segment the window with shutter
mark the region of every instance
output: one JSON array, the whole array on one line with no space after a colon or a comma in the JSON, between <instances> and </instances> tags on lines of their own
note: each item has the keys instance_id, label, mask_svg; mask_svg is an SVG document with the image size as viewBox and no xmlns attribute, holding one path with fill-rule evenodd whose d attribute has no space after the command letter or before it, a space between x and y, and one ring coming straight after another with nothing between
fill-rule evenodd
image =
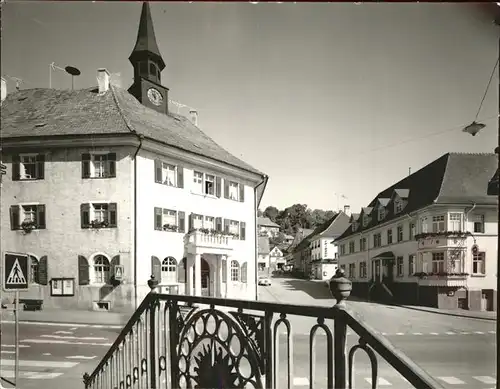
<instances>
[{"instance_id":1,"label":"window with shutter","mask_svg":"<svg viewBox=\"0 0 500 389\"><path fill-rule=\"evenodd\" d=\"M216 228L215 226L216 231L221 232L222 232L222 218L220 217L218 217L215 219L216 223Z\"/></svg>"},{"instance_id":2,"label":"window with shutter","mask_svg":"<svg viewBox=\"0 0 500 389\"><path fill-rule=\"evenodd\" d=\"M185 217L185 213L186 212L180 211L178 213L178 232L185 233L185 226L186 222Z\"/></svg>"},{"instance_id":3,"label":"window with shutter","mask_svg":"<svg viewBox=\"0 0 500 389\"><path fill-rule=\"evenodd\" d=\"M44 179L44 173L45 159L45 155L43 154L38 154L36 158L37 164L37 179Z\"/></svg>"},{"instance_id":4,"label":"window with shutter","mask_svg":"<svg viewBox=\"0 0 500 389\"><path fill-rule=\"evenodd\" d=\"M110 203L109 206L109 227L117 227L117 203Z\"/></svg>"},{"instance_id":5,"label":"window with shutter","mask_svg":"<svg viewBox=\"0 0 500 389\"><path fill-rule=\"evenodd\" d=\"M44 178L44 172L45 154L22 154L15 157L15 173L13 168L13 180L38 180Z\"/></svg>"},{"instance_id":6,"label":"window with shutter","mask_svg":"<svg viewBox=\"0 0 500 389\"><path fill-rule=\"evenodd\" d=\"M184 188L183 171L183 167L181 166L177 166L177 187L180 188Z\"/></svg>"},{"instance_id":7,"label":"window with shutter","mask_svg":"<svg viewBox=\"0 0 500 389\"><path fill-rule=\"evenodd\" d=\"M48 285L48 261L47 256L42 256L39 261L39 284L42 285Z\"/></svg>"},{"instance_id":8,"label":"window with shutter","mask_svg":"<svg viewBox=\"0 0 500 389\"><path fill-rule=\"evenodd\" d=\"M240 222L240 238L241 240L245 240L246 238L246 223L244 222Z\"/></svg>"},{"instance_id":9,"label":"window with shutter","mask_svg":"<svg viewBox=\"0 0 500 389\"><path fill-rule=\"evenodd\" d=\"M79 255L78 258L78 267L79 281L79 285L89 285L90 281L89 268L88 259L83 256Z\"/></svg>"},{"instance_id":10,"label":"window with shutter","mask_svg":"<svg viewBox=\"0 0 500 389\"><path fill-rule=\"evenodd\" d=\"M120 255L116 255L111 259L110 266L111 267L110 272L113 276L115 271L115 266L120 265Z\"/></svg>"},{"instance_id":11,"label":"window with shutter","mask_svg":"<svg viewBox=\"0 0 500 389\"><path fill-rule=\"evenodd\" d=\"M91 158L90 154L86 153L84 154L82 154L82 178L90 178L90 162Z\"/></svg>"},{"instance_id":12,"label":"window with shutter","mask_svg":"<svg viewBox=\"0 0 500 389\"><path fill-rule=\"evenodd\" d=\"M228 179L224 179L224 198L228 199L229 197L229 181Z\"/></svg>"},{"instance_id":13,"label":"window with shutter","mask_svg":"<svg viewBox=\"0 0 500 389\"><path fill-rule=\"evenodd\" d=\"M10 207L10 214L11 230L15 230L19 229L20 225L20 210L18 205L14 205Z\"/></svg>"},{"instance_id":14,"label":"window with shutter","mask_svg":"<svg viewBox=\"0 0 500 389\"><path fill-rule=\"evenodd\" d=\"M224 219L224 228L223 232L225 233L229 233L229 230L230 220L226 219Z\"/></svg>"},{"instance_id":15,"label":"window with shutter","mask_svg":"<svg viewBox=\"0 0 500 389\"><path fill-rule=\"evenodd\" d=\"M81 214L81 228L89 228L90 224L90 204L81 204L80 208Z\"/></svg>"},{"instance_id":16,"label":"window with shutter","mask_svg":"<svg viewBox=\"0 0 500 389\"><path fill-rule=\"evenodd\" d=\"M186 258L184 257L180 262L178 266L177 275L178 278L177 279L179 283L185 283L186 281L187 275Z\"/></svg>"},{"instance_id":17,"label":"window with shutter","mask_svg":"<svg viewBox=\"0 0 500 389\"><path fill-rule=\"evenodd\" d=\"M162 208L156 207L154 207L154 229L157 230L162 230Z\"/></svg>"},{"instance_id":18,"label":"window with shutter","mask_svg":"<svg viewBox=\"0 0 500 389\"><path fill-rule=\"evenodd\" d=\"M115 178L116 176L116 153L109 153L108 156L108 167L109 169L107 177L110 178Z\"/></svg>"},{"instance_id":19,"label":"window with shutter","mask_svg":"<svg viewBox=\"0 0 500 389\"><path fill-rule=\"evenodd\" d=\"M18 155L14 155L12 158L12 180L15 181L19 180L20 178L20 156Z\"/></svg>"},{"instance_id":20,"label":"window with shutter","mask_svg":"<svg viewBox=\"0 0 500 389\"><path fill-rule=\"evenodd\" d=\"M109 153L95 152L93 153L86 153L82 154L82 178L116 178L116 153Z\"/></svg>"},{"instance_id":21,"label":"window with shutter","mask_svg":"<svg viewBox=\"0 0 500 389\"><path fill-rule=\"evenodd\" d=\"M162 164L160 160L154 160L155 170L155 182L158 183L162 183Z\"/></svg>"},{"instance_id":22,"label":"window with shutter","mask_svg":"<svg viewBox=\"0 0 500 389\"><path fill-rule=\"evenodd\" d=\"M216 177L216 197L220 198L221 196L221 177Z\"/></svg>"},{"instance_id":23,"label":"window with shutter","mask_svg":"<svg viewBox=\"0 0 500 389\"><path fill-rule=\"evenodd\" d=\"M244 190L244 186L241 182L239 185L239 200L240 202L244 202L245 200Z\"/></svg>"}]
</instances>

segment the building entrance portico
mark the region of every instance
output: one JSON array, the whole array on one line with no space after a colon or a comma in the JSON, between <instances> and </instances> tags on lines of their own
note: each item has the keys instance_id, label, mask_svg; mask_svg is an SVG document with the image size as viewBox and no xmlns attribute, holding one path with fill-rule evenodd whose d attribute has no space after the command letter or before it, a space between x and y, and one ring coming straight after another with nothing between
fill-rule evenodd
<instances>
[{"instance_id":1,"label":"building entrance portico","mask_svg":"<svg viewBox=\"0 0 500 389\"><path fill-rule=\"evenodd\" d=\"M214 254L188 254L186 260L187 279L186 294L195 296L216 297L222 298L227 296L228 288L228 284L227 280L231 280L231 257L226 255Z\"/></svg>"}]
</instances>

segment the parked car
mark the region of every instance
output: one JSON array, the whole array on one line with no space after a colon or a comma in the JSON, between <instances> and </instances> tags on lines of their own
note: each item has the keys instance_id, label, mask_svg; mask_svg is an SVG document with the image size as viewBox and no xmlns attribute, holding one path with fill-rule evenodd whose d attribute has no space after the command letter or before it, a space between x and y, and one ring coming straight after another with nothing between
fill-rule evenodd
<instances>
[{"instance_id":1,"label":"parked car","mask_svg":"<svg viewBox=\"0 0 500 389\"><path fill-rule=\"evenodd\" d=\"M260 277L258 280L258 285L265 286L269 286L271 285L271 281L266 277Z\"/></svg>"}]
</instances>

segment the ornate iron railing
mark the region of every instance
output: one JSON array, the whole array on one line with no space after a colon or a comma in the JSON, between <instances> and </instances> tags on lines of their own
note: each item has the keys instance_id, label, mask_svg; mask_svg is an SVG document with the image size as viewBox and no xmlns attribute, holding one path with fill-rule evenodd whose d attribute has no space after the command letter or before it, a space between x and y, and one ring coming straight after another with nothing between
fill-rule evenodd
<instances>
[{"instance_id":1,"label":"ornate iron railing","mask_svg":"<svg viewBox=\"0 0 500 389\"><path fill-rule=\"evenodd\" d=\"M379 335L345 306L344 300L350 293L350 283L342 281L329 284L338 302L332 307L305 306L191 296L159 294L155 293L156 282L150 282L152 291L144 300L124 328L112 346L91 375L84 374L85 389L113 389L138 388L142 389L179 388L276 388L280 386L293 387L293 359L292 324L289 319L289 314L315 318L317 322L309 330L309 387L314 389L315 365L315 341L317 332L321 329L326 335L326 388L344 389L353 387L353 365L355 352L361 348L368 356L371 364L372 388L377 388L378 368L376 352L399 372L411 384L417 389L442 388L436 381L384 338ZM278 327L282 324L286 327L287 371L285 386L278 376L280 370L278 354ZM346 353L346 336L348 327L359 336L359 341ZM333 331L327 323L328 319L333 319Z\"/></svg>"}]
</instances>

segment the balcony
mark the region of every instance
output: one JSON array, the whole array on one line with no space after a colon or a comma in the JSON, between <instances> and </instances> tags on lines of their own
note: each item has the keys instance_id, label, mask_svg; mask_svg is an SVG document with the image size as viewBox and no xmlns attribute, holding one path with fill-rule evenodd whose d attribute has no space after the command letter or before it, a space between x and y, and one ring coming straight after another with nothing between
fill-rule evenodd
<instances>
[{"instance_id":1,"label":"balcony","mask_svg":"<svg viewBox=\"0 0 500 389\"><path fill-rule=\"evenodd\" d=\"M464 273L460 272L456 273L452 272L432 273L421 272L414 275L418 278L418 284L424 286L437 286L456 287L458 288L466 286L467 281L468 273Z\"/></svg>"},{"instance_id":2,"label":"balcony","mask_svg":"<svg viewBox=\"0 0 500 389\"><path fill-rule=\"evenodd\" d=\"M440 231L442 232L422 233L415 235L415 239L418 243L417 251L421 252L425 252L430 250L449 247L460 247L464 246L468 237L473 237L472 233L468 232L454 231Z\"/></svg>"},{"instance_id":3,"label":"balcony","mask_svg":"<svg viewBox=\"0 0 500 389\"><path fill-rule=\"evenodd\" d=\"M367 354L371 365L372 388L376 388L378 383L378 354L399 372L410 384L419 389L443 388L400 351L347 308L344 301L350 294L351 282L338 273L329 287L337 301L334 307L320 307L190 296L155 294L157 283L154 279L150 280L151 293L146 297L92 374L84 374L85 389L145 388L150 389L177 388L264 388L293 387L293 348L291 315L313 318L309 333L309 370L310 388L315 388L315 363L317 334L325 335L319 341L325 345L326 371L319 375L325 382L317 388L342 389L355 387L353 376L354 355L360 350ZM280 365L284 358L279 358L279 339L285 329L286 364ZM347 350L346 336L348 327L359 336L359 341Z\"/></svg>"},{"instance_id":4,"label":"balcony","mask_svg":"<svg viewBox=\"0 0 500 389\"><path fill-rule=\"evenodd\" d=\"M234 235L222 233L214 230L202 229L197 229L189 232L185 237L185 243L188 253L193 255L208 253L224 255L225 254L229 254L233 249Z\"/></svg>"}]
</instances>

